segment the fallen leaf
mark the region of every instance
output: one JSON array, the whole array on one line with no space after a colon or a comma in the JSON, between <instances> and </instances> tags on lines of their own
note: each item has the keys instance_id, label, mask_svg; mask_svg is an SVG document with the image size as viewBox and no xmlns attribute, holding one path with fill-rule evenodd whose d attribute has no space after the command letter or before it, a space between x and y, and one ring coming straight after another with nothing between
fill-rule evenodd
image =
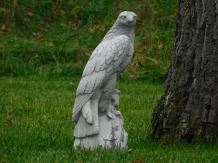
<instances>
[{"instance_id":1,"label":"fallen leaf","mask_svg":"<svg viewBox=\"0 0 218 163\"><path fill-rule=\"evenodd\" d=\"M51 47L53 47L54 46L52 42L49 42L48 46Z\"/></svg>"},{"instance_id":2,"label":"fallen leaf","mask_svg":"<svg viewBox=\"0 0 218 163\"><path fill-rule=\"evenodd\" d=\"M2 31L6 31L6 25L4 24L2 24L1 29Z\"/></svg>"},{"instance_id":3,"label":"fallen leaf","mask_svg":"<svg viewBox=\"0 0 218 163\"><path fill-rule=\"evenodd\" d=\"M13 123L12 112L7 112L7 123L10 125L14 124Z\"/></svg>"},{"instance_id":4,"label":"fallen leaf","mask_svg":"<svg viewBox=\"0 0 218 163\"><path fill-rule=\"evenodd\" d=\"M143 162L142 158L138 157L135 157L132 161L132 163L143 163Z\"/></svg>"},{"instance_id":5,"label":"fallen leaf","mask_svg":"<svg viewBox=\"0 0 218 163\"><path fill-rule=\"evenodd\" d=\"M130 147L127 152L130 153L132 152L132 149Z\"/></svg>"},{"instance_id":6,"label":"fallen leaf","mask_svg":"<svg viewBox=\"0 0 218 163\"><path fill-rule=\"evenodd\" d=\"M25 14L29 17L32 17L33 15L33 13L31 12L27 12L27 14Z\"/></svg>"},{"instance_id":7,"label":"fallen leaf","mask_svg":"<svg viewBox=\"0 0 218 163\"><path fill-rule=\"evenodd\" d=\"M0 11L4 13L5 11L6 13L6 9L4 8L0 8Z\"/></svg>"}]
</instances>

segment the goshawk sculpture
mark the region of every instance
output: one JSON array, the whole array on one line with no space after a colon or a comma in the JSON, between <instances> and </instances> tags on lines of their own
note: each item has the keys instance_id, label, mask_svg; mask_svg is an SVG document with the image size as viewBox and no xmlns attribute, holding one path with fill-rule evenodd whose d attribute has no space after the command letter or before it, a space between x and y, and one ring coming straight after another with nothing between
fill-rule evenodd
<instances>
[{"instance_id":1,"label":"goshawk sculpture","mask_svg":"<svg viewBox=\"0 0 218 163\"><path fill-rule=\"evenodd\" d=\"M82 117L87 126L82 129L77 128L73 134L77 137L84 137L97 134L99 133L99 120L98 116L99 108L99 102L103 94L106 92L114 91L116 81L118 76L127 66L130 62L133 56L134 50L135 29L136 19L136 13L129 11L125 11L120 13L116 21L109 31L108 31L103 39L93 52L86 65L83 72L82 77L80 81L77 89L75 103L73 109L73 118L74 122L78 123L79 119Z\"/></svg>"}]
</instances>

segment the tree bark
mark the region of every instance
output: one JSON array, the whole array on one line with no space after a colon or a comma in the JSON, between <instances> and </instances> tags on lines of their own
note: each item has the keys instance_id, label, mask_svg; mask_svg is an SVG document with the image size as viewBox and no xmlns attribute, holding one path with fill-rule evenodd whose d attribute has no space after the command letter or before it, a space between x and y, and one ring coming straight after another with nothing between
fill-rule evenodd
<instances>
[{"instance_id":1,"label":"tree bark","mask_svg":"<svg viewBox=\"0 0 218 163\"><path fill-rule=\"evenodd\" d=\"M212 141L217 138L218 132L218 0L179 0L179 8L176 26L176 30L174 46L171 64L169 68L168 75L165 85L165 90L163 95L154 110L151 129L151 137L159 139L185 139L189 141L201 139Z\"/></svg>"}]
</instances>

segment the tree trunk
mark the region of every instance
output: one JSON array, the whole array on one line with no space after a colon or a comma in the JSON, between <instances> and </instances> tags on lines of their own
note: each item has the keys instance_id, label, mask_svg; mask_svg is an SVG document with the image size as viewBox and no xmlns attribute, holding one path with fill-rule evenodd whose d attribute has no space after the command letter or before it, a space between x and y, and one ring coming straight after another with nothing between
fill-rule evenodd
<instances>
[{"instance_id":1,"label":"tree trunk","mask_svg":"<svg viewBox=\"0 0 218 163\"><path fill-rule=\"evenodd\" d=\"M211 141L217 138L218 132L218 0L179 0L179 8L176 26L176 33L174 47L171 64L168 72L168 76L165 85L165 91L154 111L153 115L151 131L151 137L159 139L185 139L189 141L200 139Z\"/></svg>"}]
</instances>

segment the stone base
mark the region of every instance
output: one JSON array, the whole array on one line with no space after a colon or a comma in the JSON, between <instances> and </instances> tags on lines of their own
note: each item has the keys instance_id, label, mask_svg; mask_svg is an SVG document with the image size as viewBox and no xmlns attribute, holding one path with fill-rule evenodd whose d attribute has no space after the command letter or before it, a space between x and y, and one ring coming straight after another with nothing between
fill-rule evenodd
<instances>
[{"instance_id":1,"label":"stone base","mask_svg":"<svg viewBox=\"0 0 218 163\"><path fill-rule=\"evenodd\" d=\"M127 148L128 135L126 131L124 130L123 125L123 118L120 112L114 110L113 112L105 113L99 113L99 129L98 134L82 137L75 137L74 146L74 148L78 149L79 148L93 149L98 148L111 148L122 149ZM80 121L76 124L79 125Z\"/></svg>"}]
</instances>

